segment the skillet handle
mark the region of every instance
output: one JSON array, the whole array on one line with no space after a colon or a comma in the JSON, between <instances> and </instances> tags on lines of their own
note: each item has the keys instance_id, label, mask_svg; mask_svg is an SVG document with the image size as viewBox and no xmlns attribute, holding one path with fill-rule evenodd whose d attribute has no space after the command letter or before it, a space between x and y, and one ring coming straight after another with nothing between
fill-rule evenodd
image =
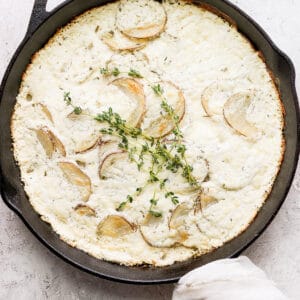
<instances>
[{"instance_id":1,"label":"skillet handle","mask_svg":"<svg viewBox=\"0 0 300 300\"><path fill-rule=\"evenodd\" d=\"M34 3L30 19L26 35L26 37L30 37L43 21L51 14L46 11L47 0L35 0Z\"/></svg>"}]
</instances>

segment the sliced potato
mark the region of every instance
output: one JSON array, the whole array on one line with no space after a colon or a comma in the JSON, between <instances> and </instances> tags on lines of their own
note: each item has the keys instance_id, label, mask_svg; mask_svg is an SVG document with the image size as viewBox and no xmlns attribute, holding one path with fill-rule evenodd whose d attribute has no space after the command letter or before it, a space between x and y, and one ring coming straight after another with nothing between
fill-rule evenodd
<instances>
[{"instance_id":1,"label":"sliced potato","mask_svg":"<svg viewBox=\"0 0 300 300\"><path fill-rule=\"evenodd\" d=\"M149 75L153 74L149 71L149 60L148 56L144 53L140 51L136 51L132 52L128 51L122 51L112 55L106 62L105 64L105 68L112 71L112 70L117 69L121 72L120 73L117 77L118 78L124 76L125 72L129 77L128 73L131 69L135 70L140 73L140 75L144 77L145 78L153 78ZM110 75L108 78L112 78Z\"/></svg>"},{"instance_id":2,"label":"sliced potato","mask_svg":"<svg viewBox=\"0 0 300 300\"><path fill-rule=\"evenodd\" d=\"M198 196L195 203L194 212L197 213L210 206L217 203L218 201L219 200L212 196L202 192Z\"/></svg>"},{"instance_id":3,"label":"sliced potato","mask_svg":"<svg viewBox=\"0 0 300 300\"><path fill-rule=\"evenodd\" d=\"M256 138L259 134L259 130L254 124L250 123L247 119L248 110L251 104L252 99L252 95L249 93L237 93L228 99L224 106L223 111L224 117L229 126L233 128L237 132L242 135L251 138Z\"/></svg>"},{"instance_id":4,"label":"sliced potato","mask_svg":"<svg viewBox=\"0 0 300 300\"><path fill-rule=\"evenodd\" d=\"M173 212L171 218L169 222L165 222L160 218L156 218L148 214L145 219L143 223L139 228L142 236L145 242L149 245L153 247L162 248L168 248L181 246L190 247L189 244L185 245L185 242L189 237L187 230L184 229L185 223L185 218L189 214L191 210L184 204L180 204Z\"/></svg>"},{"instance_id":5,"label":"sliced potato","mask_svg":"<svg viewBox=\"0 0 300 300\"><path fill-rule=\"evenodd\" d=\"M191 186L187 181L186 183L186 179L182 177L182 174L170 174L170 182L166 185L169 187L167 188L173 190L175 194L184 195L197 193L201 190L200 185L200 184L208 178L209 172L209 165L207 160L201 157L197 157L190 160L188 156L186 156L188 163L193 166L193 169L192 174L196 180L197 181L197 185L195 186Z\"/></svg>"},{"instance_id":6,"label":"sliced potato","mask_svg":"<svg viewBox=\"0 0 300 300\"><path fill-rule=\"evenodd\" d=\"M178 243L176 234L172 234L169 228L167 223L162 221L161 218L156 218L148 214L145 219L143 223L143 225L139 226L139 230L144 241L150 246L158 248L169 248L174 247L179 245Z\"/></svg>"},{"instance_id":7,"label":"sliced potato","mask_svg":"<svg viewBox=\"0 0 300 300\"><path fill-rule=\"evenodd\" d=\"M135 231L135 226L128 221L123 217L116 215L109 215L97 225L97 234L100 236L106 236L114 238L122 237L123 236L131 233Z\"/></svg>"},{"instance_id":8,"label":"sliced potato","mask_svg":"<svg viewBox=\"0 0 300 300\"><path fill-rule=\"evenodd\" d=\"M104 43L113 50L116 51L132 51L142 49L146 44L146 40L130 38L127 37L123 34L117 30L113 31L109 31L104 33L101 38Z\"/></svg>"},{"instance_id":9,"label":"sliced potato","mask_svg":"<svg viewBox=\"0 0 300 300\"><path fill-rule=\"evenodd\" d=\"M201 205L202 209L204 209L212 205L217 203L218 201L218 199L210 195L203 193L202 193L200 198L201 200Z\"/></svg>"},{"instance_id":10,"label":"sliced potato","mask_svg":"<svg viewBox=\"0 0 300 300\"><path fill-rule=\"evenodd\" d=\"M89 177L78 167L74 164L70 162L59 162L58 164L61 169L66 177L70 183L76 185L80 190L83 200L84 201L88 201L89 198L91 194L91 181Z\"/></svg>"},{"instance_id":11,"label":"sliced potato","mask_svg":"<svg viewBox=\"0 0 300 300\"><path fill-rule=\"evenodd\" d=\"M105 157L100 165L99 170L99 175L100 179L105 179L109 178L109 174L108 173L110 168L114 165L116 161L123 160L127 160L128 158L128 154L125 152L121 151L117 151L109 154Z\"/></svg>"},{"instance_id":12,"label":"sliced potato","mask_svg":"<svg viewBox=\"0 0 300 300\"><path fill-rule=\"evenodd\" d=\"M99 156L100 160L103 160L107 155L111 153L118 152L119 149L118 144L119 142L116 140L109 140L103 141L105 140L100 140L99 145Z\"/></svg>"},{"instance_id":13,"label":"sliced potato","mask_svg":"<svg viewBox=\"0 0 300 300\"><path fill-rule=\"evenodd\" d=\"M186 218L187 218L191 210L186 203L181 203L174 209L171 215L171 217L169 221L169 226L171 229L175 229L177 230L184 226Z\"/></svg>"},{"instance_id":14,"label":"sliced potato","mask_svg":"<svg viewBox=\"0 0 300 300\"><path fill-rule=\"evenodd\" d=\"M99 143L100 139L100 136L93 136L95 137L91 137L89 140L85 140L83 141L76 147L75 152L76 154L83 153L84 153L95 148Z\"/></svg>"},{"instance_id":15,"label":"sliced potato","mask_svg":"<svg viewBox=\"0 0 300 300\"><path fill-rule=\"evenodd\" d=\"M56 151L57 150L62 156L66 156L66 151L64 146L62 142L50 131L52 140L54 145Z\"/></svg>"},{"instance_id":16,"label":"sliced potato","mask_svg":"<svg viewBox=\"0 0 300 300\"><path fill-rule=\"evenodd\" d=\"M216 82L211 84L207 87L204 90L201 96L201 103L204 110L207 115L207 116L211 117L214 115L222 115L222 112L224 104L227 100L233 93L233 88L234 88L230 82L226 81L222 81L220 82Z\"/></svg>"},{"instance_id":17,"label":"sliced potato","mask_svg":"<svg viewBox=\"0 0 300 300\"><path fill-rule=\"evenodd\" d=\"M54 151L58 151L62 156L66 156L66 153L65 148L61 141L55 136L53 132L46 127L41 127L43 128L37 129L35 130L37 137L39 141L43 147L47 156L51 158L54 152Z\"/></svg>"},{"instance_id":18,"label":"sliced potato","mask_svg":"<svg viewBox=\"0 0 300 300\"><path fill-rule=\"evenodd\" d=\"M80 205L77 205L74 209L79 215L84 216L96 216L96 214L95 210L90 207L86 205L78 204Z\"/></svg>"},{"instance_id":19,"label":"sliced potato","mask_svg":"<svg viewBox=\"0 0 300 300\"><path fill-rule=\"evenodd\" d=\"M152 38L157 36L164 30L167 18L166 13L163 7L159 2L151 0L124 0L120 2L118 12L116 18L116 24L119 30L124 34L130 37L137 38Z\"/></svg>"},{"instance_id":20,"label":"sliced potato","mask_svg":"<svg viewBox=\"0 0 300 300\"><path fill-rule=\"evenodd\" d=\"M175 115L179 117L179 122L181 121L184 115L185 111L185 99L183 94L181 90L177 86L170 82L161 82L160 85L164 91L163 96L167 102L174 110ZM160 138L165 136L169 134L173 130L175 126L174 122L171 117L167 115L163 115L159 114L159 116L151 122L149 126L144 130L146 134L154 138ZM174 107L168 102L175 102Z\"/></svg>"},{"instance_id":21,"label":"sliced potato","mask_svg":"<svg viewBox=\"0 0 300 300\"><path fill-rule=\"evenodd\" d=\"M122 32L129 37L143 39L149 38L153 38L159 36L164 30L166 22L166 18L160 21L160 23L156 24L149 24L135 28L124 29Z\"/></svg>"},{"instance_id":22,"label":"sliced potato","mask_svg":"<svg viewBox=\"0 0 300 300\"><path fill-rule=\"evenodd\" d=\"M50 159L54 153L55 147L53 143L52 136L47 128L39 128L41 129L36 129L35 131L38 139L45 151L46 154Z\"/></svg>"},{"instance_id":23,"label":"sliced potato","mask_svg":"<svg viewBox=\"0 0 300 300\"><path fill-rule=\"evenodd\" d=\"M199 191L199 187L195 186L192 186L188 184L184 184L184 186L177 189L174 189L174 193L178 195L184 195L193 194Z\"/></svg>"},{"instance_id":24,"label":"sliced potato","mask_svg":"<svg viewBox=\"0 0 300 300\"><path fill-rule=\"evenodd\" d=\"M190 214L194 214L194 212L192 208L186 203L183 203L178 205L174 211L173 211L170 219L169 224L170 229L173 229L177 231L177 239L179 243L186 247L191 248L198 248L199 246L199 242L201 245L201 241L199 240L199 236L195 236L194 231L195 230L191 230L192 228L196 229L196 225L192 219L191 218Z\"/></svg>"},{"instance_id":25,"label":"sliced potato","mask_svg":"<svg viewBox=\"0 0 300 300\"><path fill-rule=\"evenodd\" d=\"M41 103L36 104L39 106L41 110L45 115L47 118L51 123L54 123L52 115L46 105L45 105Z\"/></svg>"},{"instance_id":26,"label":"sliced potato","mask_svg":"<svg viewBox=\"0 0 300 300\"><path fill-rule=\"evenodd\" d=\"M127 122L130 126L136 127L140 126L141 123L145 114L146 109L145 98L143 87L140 83L133 79L129 78L119 78L110 83L120 88L126 94L136 101L136 107L135 109L128 119Z\"/></svg>"}]
</instances>

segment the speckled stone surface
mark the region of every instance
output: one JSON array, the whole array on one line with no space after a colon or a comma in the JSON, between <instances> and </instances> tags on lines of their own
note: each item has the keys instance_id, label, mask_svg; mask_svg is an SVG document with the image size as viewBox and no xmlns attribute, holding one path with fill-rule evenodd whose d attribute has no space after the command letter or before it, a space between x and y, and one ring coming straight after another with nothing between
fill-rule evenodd
<instances>
[{"instance_id":1,"label":"speckled stone surface","mask_svg":"<svg viewBox=\"0 0 300 300\"><path fill-rule=\"evenodd\" d=\"M85 299L171 299L173 285L142 286L135 286L115 283L97 278L78 270L59 259L37 241L16 215L7 208L4 203L0 200L0 299ZM296 177L285 203L275 219L262 236L250 247L243 254L248 256L253 262L266 271L270 278L274 280L283 291L293 299L300 299L300 172L299 168ZM297 82L298 91L300 94L300 20L299 16L300 8L300 1L296 0L235 0L234 3L244 10L258 22L269 34L277 45L292 58L296 68L298 77ZM33 0L0 0L0 76L1 78L13 53L19 43L24 36L33 3ZM61 0L48 0L48 9L53 9Z\"/></svg>"}]
</instances>

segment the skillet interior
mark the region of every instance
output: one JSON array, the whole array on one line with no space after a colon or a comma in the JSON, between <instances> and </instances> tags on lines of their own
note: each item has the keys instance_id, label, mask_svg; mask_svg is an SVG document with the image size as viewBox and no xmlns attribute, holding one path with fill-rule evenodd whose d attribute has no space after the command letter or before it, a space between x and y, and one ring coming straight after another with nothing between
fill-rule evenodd
<instances>
[{"instance_id":1,"label":"skillet interior","mask_svg":"<svg viewBox=\"0 0 300 300\"><path fill-rule=\"evenodd\" d=\"M237 255L255 239L259 236L273 218L283 202L290 186L296 167L299 150L299 119L297 99L294 81L295 76L293 67L289 59L279 51L262 30L248 17L231 4L222 0L205 0L200 2L211 5L223 12L235 21L240 31L249 38L257 49L261 51L266 59L266 63L278 81L283 103L286 111L285 128L286 149L282 166L268 199L253 222L244 233L215 251L195 259L160 268L146 267L126 267L96 259L79 250L73 248L60 240L57 234L53 232L50 226L41 220L28 201L20 181L20 172L15 162L11 148L12 144L10 128L10 120L21 79L22 74L30 61L31 56L45 44L58 28L64 25L73 17L92 7L106 3L106 0L91 0L87 1L73 0L65 3L55 10L41 25L33 34L29 33L13 58L5 76L1 88L0 121L0 133L1 193L4 200L22 219L31 231L49 248L62 258L84 270L99 276L115 280L134 283L159 283L176 281L179 277L194 268L216 259ZM32 28L36 27L36 23L33 18ZM46 16L42 9L38 12Z\"/></svg>"}]
</instances>

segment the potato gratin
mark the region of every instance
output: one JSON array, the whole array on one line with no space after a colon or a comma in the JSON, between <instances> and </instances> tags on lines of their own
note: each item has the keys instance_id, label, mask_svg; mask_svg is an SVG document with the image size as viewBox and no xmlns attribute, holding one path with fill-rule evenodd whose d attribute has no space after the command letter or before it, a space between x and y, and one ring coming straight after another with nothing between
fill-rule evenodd
<instances>
[{"instance_id":1,"label":"potato gratin","mask_svg":"<svg viewBox=\"0 0 300 300\"><path fill-rule=\"evenodd\" d=\"M164 266L209 252L240 234L252 221L268 196L280 166L284 149L282 108L279 94L265 63L246 38L240 34L235 26L205 7L186 2L168 1L161 3L151 0L122 0L86 11L56 33L43 48L35 54L23 77L11 125L15 157L21 170L21 175L29 201L41 216L65 242L98 258L127 265L146 264Z\"/></svg>"}]
</instances>

